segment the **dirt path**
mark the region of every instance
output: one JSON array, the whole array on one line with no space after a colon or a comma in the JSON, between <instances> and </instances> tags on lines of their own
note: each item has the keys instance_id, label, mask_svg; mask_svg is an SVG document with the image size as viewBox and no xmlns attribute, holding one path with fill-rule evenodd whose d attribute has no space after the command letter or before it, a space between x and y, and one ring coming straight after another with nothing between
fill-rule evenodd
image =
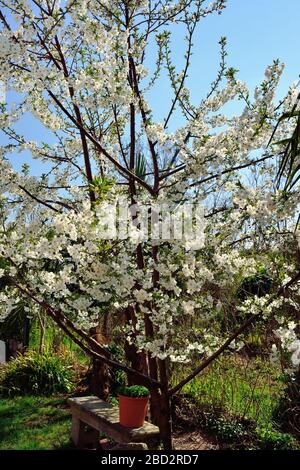
<instances>
[{"instance_id":1,"label":"dirt path","mask_svg":"<svg viewBox=\"0 0 300 470\"><path fill-rule=\"evenodd\" d=\"M218 450L219 446L216 440L211 436L207 434L201 430L197 430L191 431L181 430L183 431L178 431L174 433L173 443L176 450Z\"/></svg>"}]
</instances>

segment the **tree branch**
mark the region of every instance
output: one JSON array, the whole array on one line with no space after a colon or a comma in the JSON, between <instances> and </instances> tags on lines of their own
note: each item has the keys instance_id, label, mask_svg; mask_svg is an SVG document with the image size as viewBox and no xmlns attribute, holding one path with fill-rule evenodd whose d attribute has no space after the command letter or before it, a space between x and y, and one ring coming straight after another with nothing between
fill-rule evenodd
<instances>
[{"instance_id":1,"label":"tree branch","mask_svg":"<svg viewBox=\"0 0 300 470\"><path fill-rule=\"evenodd\" d=\"M22 185L18 185L18 187L22 190L30 197L37 202L45 206L58 213L61 213L61 211L60 211L47 202L42 200L35 196L31 193L24 187Z\"/></svg>"},{"instance_id":2,"label":"tree branch","mask_svg":"<svg viewBox=\"0 0 300 470\"><path fill-rule=\"evenodd\" d=\"M247 163L226 169L221 172L217 174L212 175L195 182L190 185L190 187L193 187L207 182L213 179L215 179L225 174L238 170L243 169L261 162L274 157L273 153L272 155L266 155L257 160L253 160Z\"/></svg>"},{"instance_id":3,"label":"tree branch","mask_svg":"<svg viewBox=\"0 0 300 470\"><path fill-rule=\"evenodd\" d=\"M262 309L259 313L251 315L223 344L219 349L206 359L185 378L181 381L174 387L168 391L168 395L171 396L178 392L183 386L189 382L208 366L210 363L223 353L234 340L242 333L258 318L262 316L263 311ZM300 270L292 279L278 289L277 293L272 296L268 301L265 306L266 307L271 304L274 299L280 296L285 293L288 288L300 280Z\"/></svg>"},{"instance_id":4,"label":"tree branch","mask_svg":"<svg viewBox=\"0 0 300 470\"><path fill-rule=\"evenodd\" d=\"M123 166L109 154L95 138L87 131L83 125L79 123L65 107L61 102L51 90L47 89L48 93L57 105L66 115L78 128L84 132L87 137L103 154L118 170L129 178L132 177L151 194L154 195L155 193L151 187L129 170Z\"/></svg>"},{"instance_id":5,"label":"tree branch","mask_svg":"<svg viewBox=\"0 0 300 470\"><path fill-rule=\"evenodd\" d=\"M132 368L110 358L108 351L104 348L96 341L90 337L82 330L78 328L68 319L59 312L54 309L45 301L40 301L27 287L26 289L12 279L11 279L13 283L20 291L39 305L41 306L58 325L78 346L90 356L100 360L104 363L110 366L123 371L135 377L141 378L148 387L153 389L161 386L159 382L139 372ZM90 346L89 348L81 341L77 337L73 332L69 330L70 326L79 336L83 333ZM101 354L95 351L100 349Z\"/></svg>"}]
</instances>

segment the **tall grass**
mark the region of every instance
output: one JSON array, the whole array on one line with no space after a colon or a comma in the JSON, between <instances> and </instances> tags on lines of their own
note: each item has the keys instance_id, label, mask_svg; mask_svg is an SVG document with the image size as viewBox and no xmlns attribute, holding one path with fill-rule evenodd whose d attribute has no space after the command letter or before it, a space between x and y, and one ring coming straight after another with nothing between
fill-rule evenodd
<instances>
[{"instance_id":1,"label":"tall grass","mask_svg":"<svg viewBox=\"0 0 300 470\"><path fill-rule=\"evenodd\" d=\"M280 380L279 371L268 362L261 359L246 359L234 355L230 356L225 356L217 360L205 371L199 376L194 379L183 388L183 393L192 397L201 406L209 407L216 410L218 409L241 418L250 419L261 425L265 425L271 423L273 413L283 392L284 386Z\"/></svg>"},{"instance_id":2,"label":"tall grass","mask_svg":"<svg viewBox=\"0 0 300 470\"><path fill-rule=\"evenodd\" d=\"M79 346L71 339L67 336L55 325L51 319L47 318L45 330L44 345L44 353L48 354L54 351L59 352L61 351L66 352L72 356L73 356L74 362L78 362L79 364L86 365L89 363L89 359ZM39 323L36 318L31 324L30 333L29 349L37 352L40 350L40 346L41 332Z\"/></svg>"}]
</instances>

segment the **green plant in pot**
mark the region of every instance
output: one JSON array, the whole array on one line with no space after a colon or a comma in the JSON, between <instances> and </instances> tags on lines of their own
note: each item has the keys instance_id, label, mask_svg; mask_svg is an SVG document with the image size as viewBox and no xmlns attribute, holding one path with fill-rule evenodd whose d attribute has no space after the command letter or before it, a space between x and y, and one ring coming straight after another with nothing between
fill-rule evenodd
<instances>
[{"instance_id":1,"label":"green plant in pot","mask_svg":"<svg viewBox=\"0 0 300 470\"><path fill-rule=\"evenodd\" d=\"M118 398L119 396L119 414L120 424L126 427L138 428L143 426L147 412L148 407L149 395L150 393L147 387L136 385L131 386L123 387L119 390Z\"/></svg>"}]
</instances>

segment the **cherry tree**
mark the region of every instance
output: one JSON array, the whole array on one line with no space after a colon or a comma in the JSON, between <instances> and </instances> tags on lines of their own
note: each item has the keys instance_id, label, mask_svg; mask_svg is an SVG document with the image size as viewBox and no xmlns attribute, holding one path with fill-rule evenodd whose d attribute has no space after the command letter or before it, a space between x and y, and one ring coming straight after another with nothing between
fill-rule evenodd
<instances>
[{"instance_id":1,"label":"cherry tree","mask_svg":"<svg viewBox=\"0 0 300 470\"><path fill-rule=\"evenodd\" d=\"M108 367L116 367L126 372L130 381L147 385L151 390L151 418L159 425L164 446L171 449L170 397L229 347L239 347L238 338L258 317L267 318L290 300L285 294L300 278L297 260L287 260L283 267L287 277L275 293L242 301L238 310L249 313L228 339L213 322L226 303L226 287L240 278L257 272L257 254L276 272L276 260L271 262L265 254L268 249L279 249L287 243L297 245L294 221L299 197L296 191L286 200L274 186L274 171L279 157L284 154L284 140L294 124L286 120L276 129L279 145L268 145L280 116L292 106L298 94L297 86L293 84L280 104L275 101L275 92L284 66L277 60L267 67L264 78L252 96L246 85L237 78L237 70L227 65L226 39L221 37L219 70L207 93L193 105L188 86L195 31L199 21L211 14L221 14L226 1L186 0L121 0L55 1L0 0L1 35L0 48L1 78L12 98L2 105L1 188L1 319L5 319L18 302L26 300L30 314L43 310L88 354L101 364L104 378ZM193 226L202 224L197 236L176 237L171 226L168 236L147 237L139 214L150 214L153 229L168 219L172 223L186 204L201 208L204 216L182 216ZM101 323L107 312L114 317L115 328L121 335L127 363L118 362L105 346L92 337L90 330ZM170 363L189 363L197 357L201 364L177 384L170 384ZM45 130L38 140L28 138L21 125L28 118L39 120ZM129 208L129 230L118 236L114 230L116 219L124 209ZM179 63L173 41L184 29L185 55ZM154 89L159 91L165 78L169 81L170 96L150 100ZM24 159L28 153L40 164L42 175L36 176ZM224 107L233 100L241 112L226 115ZM166 113L160 123L156 116L162 109Z\"/></svg>"}]
</instances>

